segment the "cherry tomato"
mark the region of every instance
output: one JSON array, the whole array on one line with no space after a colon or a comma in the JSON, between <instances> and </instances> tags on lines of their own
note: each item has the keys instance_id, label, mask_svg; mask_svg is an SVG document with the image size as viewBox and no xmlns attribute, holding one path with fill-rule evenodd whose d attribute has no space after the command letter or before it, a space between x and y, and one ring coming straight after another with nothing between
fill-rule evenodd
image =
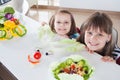
<instances>
[{"instance_id":1,"label":"cherry tomato","mask_svg":"<svg viewBox=\"0 0 120 80\"><path fill-rule=\"evenodd\" d=\"M41 53L38 51L36 51L34 55L35 60L36 59L40 59L41 57Z\"/></svg>"},{"instance_id":2,"label":"cherry tomato","mask_svg":"<svg viewBox=\"0 0 120 80\"><path fill-rule=\"evenodd\" d=\"M75 65L73 63L70 68L73 70L75 69Z\"/></svg>"},{"instance_id":3,"label":"cherry tomato","mask_svg":"<svg viewBox=\"0 0 120 80\"><path fill-rule=\"evenodd\" d=\"M12 19L11 17L11 21L14 21L15 20L14 16Z\"/></svg>"},{"instance_id":4,"label":"cherry tomato","mask_svg":"<svg viewBox=\"0 0 120 80\"><path fill-rule=\"evenodd\" d=\"M67 73L70 73L70 70L66 68L65 67L63 71Z\"/></svg>"}]
</instances>

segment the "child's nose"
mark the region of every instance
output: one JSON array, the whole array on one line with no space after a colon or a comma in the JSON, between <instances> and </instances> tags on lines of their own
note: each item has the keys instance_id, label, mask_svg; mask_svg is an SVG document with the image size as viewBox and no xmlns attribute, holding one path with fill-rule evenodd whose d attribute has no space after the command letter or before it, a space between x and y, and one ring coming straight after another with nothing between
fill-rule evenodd
<instances>
[{"instance_id":1,"label":"child's nose","mask_svg":"<svg viewBox=\"0 0 120 80\"><path fill-rule=\"evenodd\" d=\"M60 26L64 26L64 23L60 23Z\"/></svg>"},{"instance_id":2,"label":"child's nose","mask_svg":"<svg viewBox=\"0 0 120 80\"><path fill-rule=\"evenodd\" d=\"M97 36L96 35L92 35L94 36L91 36L91 40L96 41L97 40Z\"/></svg>"},{"instance_id":3,"label":"child's nose","mask_svg":"<svg viewBox=\"0 0 120 80\"><path fill-rule=\"evenodd\" d=\"M63 26L67 25L65 24L67 23L62 23Z\"/></svg>"}]
</instances>

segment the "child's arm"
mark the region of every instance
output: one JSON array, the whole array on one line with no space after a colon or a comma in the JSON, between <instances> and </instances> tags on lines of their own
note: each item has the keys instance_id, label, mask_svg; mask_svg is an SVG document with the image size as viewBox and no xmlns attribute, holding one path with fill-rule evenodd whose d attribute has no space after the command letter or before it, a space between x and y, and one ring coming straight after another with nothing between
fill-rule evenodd
<instances>
[{"instance_id":1,"label":"child's arm","mask_svg":"<svg viewBox=\"0 0 120 80\"><path fill-rule=\"evenodd\" d=\"M108 56L104 56L102 59L103 61L108 62L115 62L120 65L120 48L116 45L113 52L112 51L113 58Z\"/></svg>"},{"instance_id":2,"label":"child's arm","mask_svg":"<svg viewBox=\"0 0 120 80\"><path fill-rule=\"evenodd\" d=\"M112 57L108 56L103 56L101 59L105 62L115 62L115 61ZM93 54L95 52L91 50L86 46L85 48L86 48L89 53Z\"/></svg>"},{"instance_id":3,"label":"child's arm","mask_svg":"<svg viewBox=\"0 0 120 80\"><path fill-rule=\"evenodd\" d=\"M115 62L115 61L112 57L108 56L103 56L101 59L105 62Z\"/></svg>"}]
</instances>

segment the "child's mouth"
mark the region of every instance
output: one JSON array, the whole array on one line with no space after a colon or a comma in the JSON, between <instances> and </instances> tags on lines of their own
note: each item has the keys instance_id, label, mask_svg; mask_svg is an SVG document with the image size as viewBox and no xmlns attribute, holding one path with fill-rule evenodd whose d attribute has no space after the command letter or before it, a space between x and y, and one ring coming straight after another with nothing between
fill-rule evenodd
<instances>
[{"instance_id":1,"label":"child's mouth","mask_svg":"<svg viewBox=\"0 0 120 80\"><path fill-rule=\"evenodd\" d=\"M59 29L59 31L66 31L66 29Z\"/></svg>"},{"instance_id":2,"label":"child's mouth","mask_svg":"<svg viewBox=\"0 0 120 80\"><path fill-rule=\"evenodd\" d=\"M92 46L96 46L100 44L97 43L95 44L90 42L88 43Z\"/></svg>"}]
</instances>

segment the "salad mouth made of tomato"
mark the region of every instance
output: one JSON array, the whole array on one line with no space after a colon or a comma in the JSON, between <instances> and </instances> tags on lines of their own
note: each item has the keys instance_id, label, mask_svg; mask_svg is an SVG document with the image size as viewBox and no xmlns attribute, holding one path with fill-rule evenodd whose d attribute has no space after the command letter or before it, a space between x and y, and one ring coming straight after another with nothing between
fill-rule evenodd
<instances>
[{"instance_id":1,"label":"salad mouth made of tomato","mask_svg":"<svg viewBox=\"0 0 120 80\"><path fill-rule=\"evenodd\" d=\"M20 23L19 19L18 19L15 17L14 16L15 10L11 7L6 7L2 10L0 10L0 40L9 40L13 38L14 37L23 37L27 32L27 28L26 30L25 26Z\"/></svg>"},{"instance_id":2,"label":"salad mouth made of tomato","mask_svg":"<svg viewBox=\"0 0 120 80\"><path fill-rule=\"evenodd\" d=\"M87 60L85 60L82 56L78 55L72 55L68 57L61 61L56 62L52 64L51 63L50 69L51 67L50 72L52 72L52 76L54 77L54 80L88 80L92 74L94 70L94 68L88 64Z\"/></svg>"}]
</instances>

